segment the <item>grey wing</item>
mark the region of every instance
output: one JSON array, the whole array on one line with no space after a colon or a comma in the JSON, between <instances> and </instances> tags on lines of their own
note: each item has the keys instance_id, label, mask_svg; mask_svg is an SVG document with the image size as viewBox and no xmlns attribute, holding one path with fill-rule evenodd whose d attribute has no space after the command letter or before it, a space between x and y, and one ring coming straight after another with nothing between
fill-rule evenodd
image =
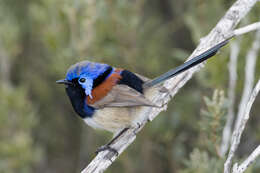
<instances>
[{"instance_id":1,"label":"grey wing","mask_svg":"<svg viewBox=\"0 0 260 173\"><path fill-rule=\"evenodd\" d=\"M96 108L111 107L126 107L139 106L143 106L160 107L147 99L146 100L145 96L137 91L126 85L121 84L113 87L109 94L102 99L90 105Z\"/></svg>"}]
</instances>

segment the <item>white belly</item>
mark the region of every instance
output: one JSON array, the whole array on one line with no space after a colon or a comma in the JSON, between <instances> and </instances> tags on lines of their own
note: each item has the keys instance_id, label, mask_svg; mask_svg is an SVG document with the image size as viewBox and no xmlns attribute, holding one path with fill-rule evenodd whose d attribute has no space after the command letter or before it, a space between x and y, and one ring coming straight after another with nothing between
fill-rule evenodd
<instances>
[{"instance_id":1,"label":"white belly","mask_svg":"<svg viewBox=\"0 0 260 173\"><path fill-rule=\"evenodd\" d=\"M136 112L140 110L140 107L123 107L125 108L119 107L108 107L106 108L96 110L92 117L88 118L84 118L85 123L94 128L98 129L102 129L115 133L125 128L137 125L136 121L138 118L134 115L141 115Z\"/></svg>"}]
</instances>

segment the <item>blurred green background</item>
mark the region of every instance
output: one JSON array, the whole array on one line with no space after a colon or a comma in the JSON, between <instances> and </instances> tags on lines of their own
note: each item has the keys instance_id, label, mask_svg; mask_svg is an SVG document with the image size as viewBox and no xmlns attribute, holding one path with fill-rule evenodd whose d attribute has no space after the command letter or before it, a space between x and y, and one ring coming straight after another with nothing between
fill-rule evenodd
<instances>
[{"instance_id":1,"label":"blurred green background","mask_svg":"<svg viewBox=\"0 0 260 173\"><path fill-rule=\"evenodd\" d=\"M55 81L65 76L67 68L78 61L83 60L96 61L127 69L152 78L182 63L197 45L200 38L206 35L216 24L235 0L216 0L212 1L200 0L62 0L0 0L0 173L12 173L16 172L25 173L66 173L79 172L95 157L94 150L104 144L111 138L111 134L101 131L95 131L87 126L74 112L62 86L56 85ZM180 91L170 104L168 109L150 123L138 134L137 139L106 172L115 172L188 173L217 173L222 172L224 159L219 156L216 151L220 146L221 133L226 117L227 88L229 79L227 66L230 54L229 45L221 49L221 53L209 60L205 68L195 75ZM244 134L237 156L238 160L246 157L260 141L260 119L257 113L260 107L254 106L252 112L252 116ZM250 33L241 37L241 48L238 63L238 85L236 91L238 105L243 87L245 56L252 43L255 33ZM247 17L242 21L243 25L259 20L260 8L257 4ZM260 162L259 161L247 172L260 172ZM219 100L212 100L212 96L216 88L215 95ZM260 68L256 68L256 79L260 73ZM260 102L259 96L254 104L259 106ZM215 110L221 110L217 115ZM212 105L212 101L219 103ZM256 67L260 65L259 60Z\"/></svg>"}]
</instances>

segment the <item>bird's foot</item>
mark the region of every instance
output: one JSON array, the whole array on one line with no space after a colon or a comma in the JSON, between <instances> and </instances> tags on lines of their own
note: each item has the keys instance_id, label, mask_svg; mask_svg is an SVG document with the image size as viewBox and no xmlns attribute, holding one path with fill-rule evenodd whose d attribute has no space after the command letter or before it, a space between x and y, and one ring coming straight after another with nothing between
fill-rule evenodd
<instances>
[{"instance_id":1,"label":"bird's foot","mask_svg":"<svg viewBox=\"0 0 260 173\"><path fill-rule=\"evenodd\" d=\"M137 122L134 128L136 129L133 131L134 135L138 135L137 134L140 129L142 125L142 123L138 122Z\"/></svg>"},{"instance_id":2,"label":"bird's foot","mask_svg":"<svg viewBox=\"0 0 260 173\"><path fill-rule=\"evenodd\" d=\"M110 146L111 145L104 145L100 147L96 150L96 152L94 153L98 154L100 152L108 150L115 153L117 157L119 155L118 151Z\"/></svg>"},{"instance_id":3,"label":"bird's foot","mask_svg":"<svg viewBox=\"0 0 260 173\"><path fill-rule=\"evenodd\" d=\"M164 93L169 93L170 92L168 88L167 90L167 88L163 86L163 88L162 86L159 90L159 92Z\"/></svg>"}]
</instances>

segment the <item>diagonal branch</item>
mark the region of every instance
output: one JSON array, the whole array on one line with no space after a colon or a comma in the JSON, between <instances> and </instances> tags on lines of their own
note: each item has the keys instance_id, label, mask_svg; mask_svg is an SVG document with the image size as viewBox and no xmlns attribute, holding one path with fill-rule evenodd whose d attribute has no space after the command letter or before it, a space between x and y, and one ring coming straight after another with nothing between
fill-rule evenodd
<instances>
[{"instance_id":1,"label":"diagonal branch","mask_svg":"<svg viewBox=\"0 0 260 173\"><path fill-rule=\"evenodd\" d=\"M260 46L260 29L258 32L257 30L256 36L251 49L248 52L246 56L245 74L244 87L241 101L239 107L238 116L236 122L235 129L237 129L241 121L243 114L245 107L246 109L246 104L248 101L253 88L254 78L256 62L257 57Z\"/></svg>"},{"instance_id":2,"label":"diagonal branch","mask_svg":"<svg viewBox=\"0 0 260 173\"><path fill-rule=\"evenodd\" d=\"M237 76L236 72L237 64L237 60L240 47L239 43L237 41L233 41L233 42L230 47L230 54L229 71L229 79L230 77L229 83L228 96L230 101L230 105L228 109L228 111L227 120L223 131L222 140L220 151L220 154L223 158L224 156L228 150L229 145L230 141L230 137L232 129L232 126L234 118L234 110L235 92L236 80ZM251 72L255 69L255 62L256 56L253 56L253 58L248 57L249 55L253 55L251 53L247 56L246 60L247 64L251 64L246 66L246 69L249 69L250 73L247 73L246 77L248 76L252 76L250 81L246 80L245 85L248 85L247 86L252 83L254 79L252 75L254 75L255 74ZM256 23L251 24L241 28L237 29L233 32L235 36L238 36L257 29L260 29L260 22L256 22ZM257 41L255 41L253 48L253 50L257 50ZM243 107L244 102L241 101L240 105L243 105L239 107ZM249 98L244 94L243 94L244 98ZM259 39L259 34L257 34L257 38ZM245 87L247 90L248 91L248 87ZM248 51L251 52L253 51ZM251 92L252 88L250 91Z\"/></svg>"},{"instance_id":3,"label":"diagonal branch","mask_svg":"<svg viewBox=\"0 0 260 173\"><path fill-rule=\"evenodd\" d=\"M246 15L255 4L258 0L237 0L231 7L218 23L207 36L203 38L198 46L191 55L188 59L190 59L198 55L224 40L229 39L234 36L233 30L244 16ZM148 91L146 95L149 99L156 103L168 103L170 100L183 86L192 76L192 75L203 67L203 64L201 64L163 83L163 86L159 86ZM111 146L111 147L116 149L120 155L135 139L138 132L144 127L147 122L152 120L162 111L166 109L166 105L165 107L160 109L156 108L143 107L138 113L141 117L145 117L141 123L140 121L140 126L133 128L131 128L121 135ZM83 173L98 173L103 172L115 161L118 156L114 152L108 151L103 151L98 154L82 172ZM167 88L169 92L165 93L159 92L163 87Z\"/></svg>"},{"instance_id":4,"label":"diagonal branch","mask_svg":"<svg viewBox=\"0 0 260 173\"><path fill-rule=\"evenodd\" d=\"M233 172L236 173L242 173L255 161L258 156L259 158L260 152L260 145L258 145L258 146L250 155L243 163L240 163L242 164L238 166L237 162L236 164L234 164L233 168Z\"/></svg>"},{"instance_id":5,"label":"diagonal branch","mask_svg":"<svg viewBox=\"0 0 260 173\"><path fill-rule=\"evenodd\" d=\"M256 31L256 36L252 47L248 52L246 58L245 75L245 79L243 92L241 102L240 102L238 114L233 134L232 135L232 139L230 150L228 154L228 156L224 166L224 173L229 173L230 171L231 166L233 158L240 142L240 138L243 130L242 130L240 135L241 125L242 125L245 112L248 108L247 104L250 97L251 92L252 92L254 80L254 73L256 60L260 46L260 30Z\"/></svg>"},{"instance_id":6,"label":"diagonal branch","mask_svg":"<svg viewBox=\"0 0 260 173\"><path fill-rule=\"evenodd\" d=\"M239 144L241 136L245 128L245 126L248 120L250 115L249 116L250 111L255 99L258 94L260 90L260 79L259 79L252 93L251 94L249 99L246 105L246 107L243 113L243 116L240 123L238 128L233 134L234 138L233 143L237 143ZM253 161L259 156L260 152L260 147L258 146L252 153L239 167L237 163L236 163L233 168L233 173L240 173L244 172Z\"/></svg>"}]
</instances>

